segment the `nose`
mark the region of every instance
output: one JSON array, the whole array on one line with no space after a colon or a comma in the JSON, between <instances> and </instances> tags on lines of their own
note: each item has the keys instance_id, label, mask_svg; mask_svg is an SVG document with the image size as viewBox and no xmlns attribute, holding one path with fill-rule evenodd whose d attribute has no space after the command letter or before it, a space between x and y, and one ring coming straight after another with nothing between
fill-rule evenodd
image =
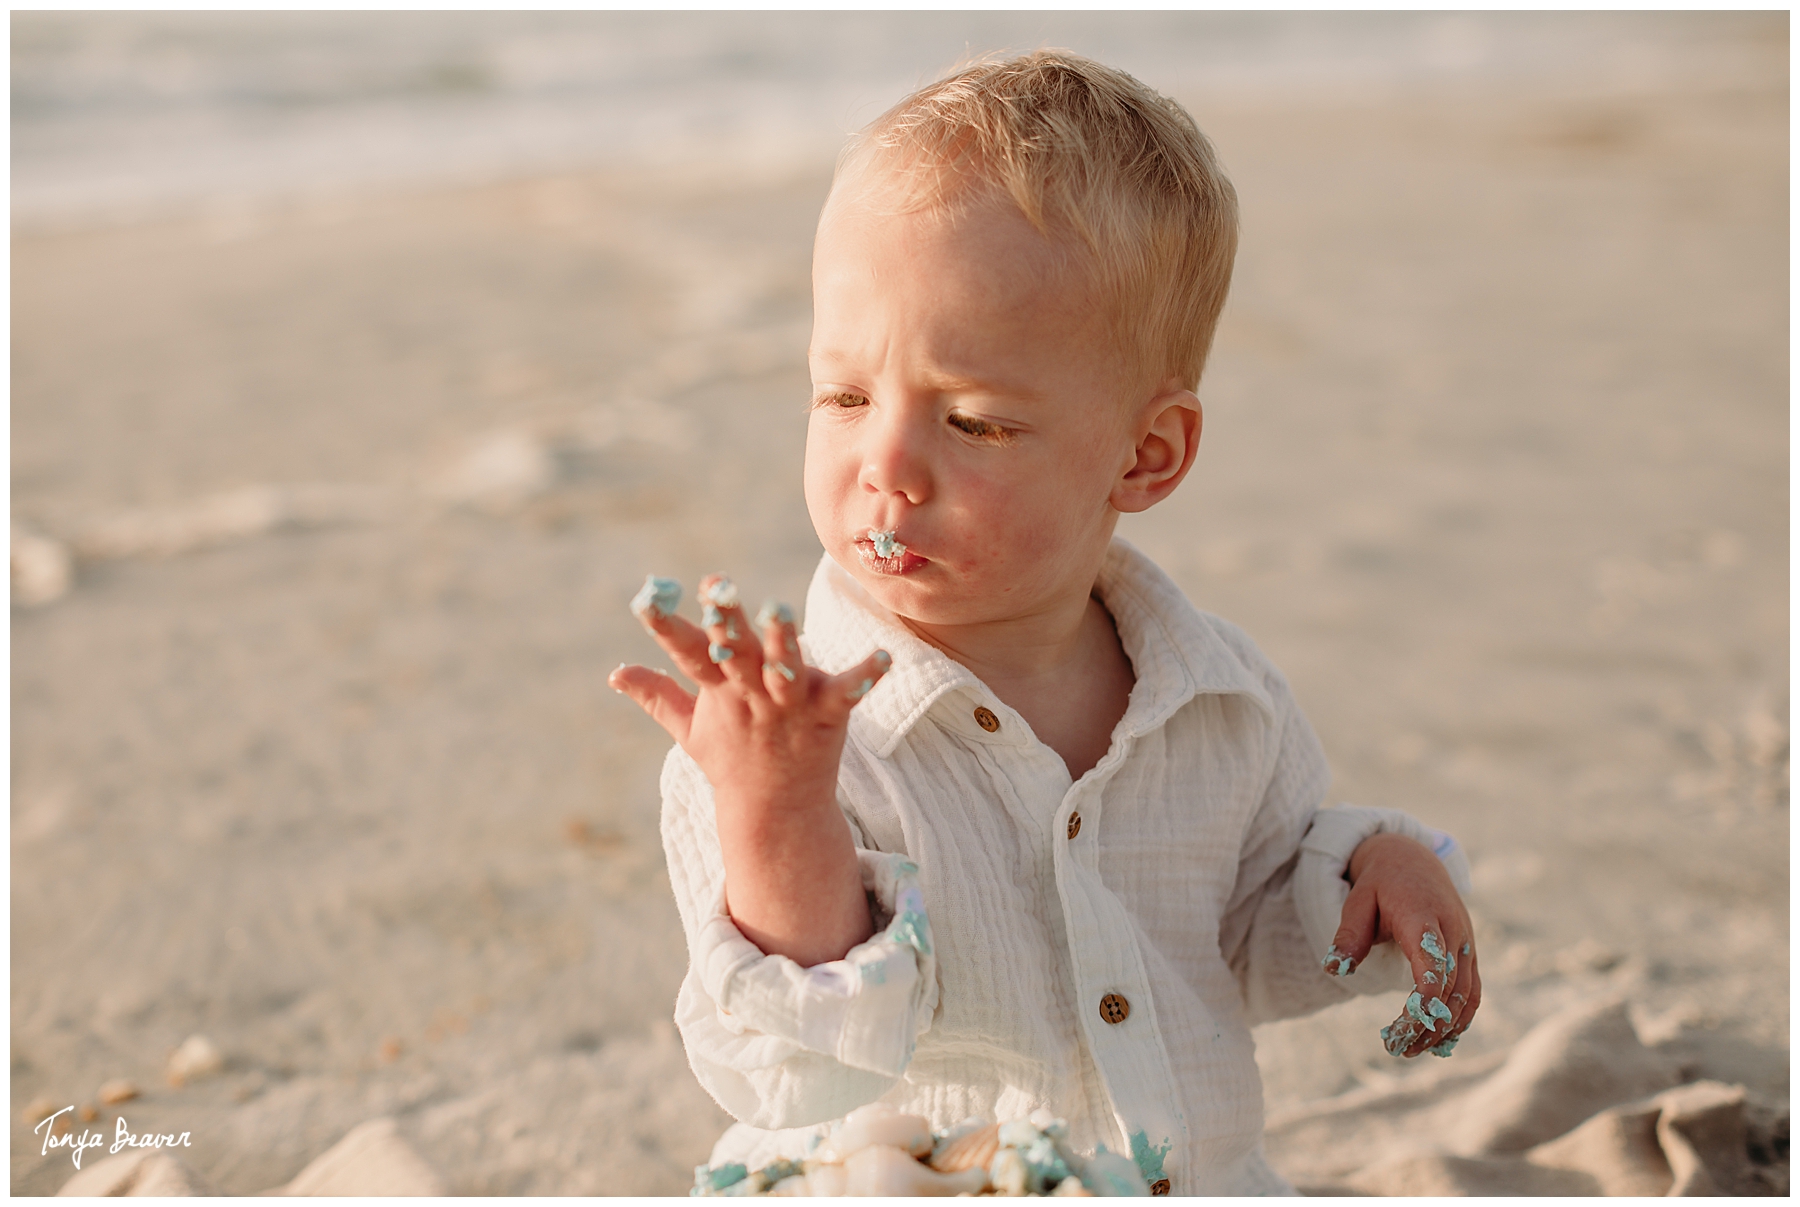
<instances>
[{"instance_id":1,"label":"nose","mask_svg":"<svg viewBox=\"0 0 1800 1207\"><path fill-rule=\"evenodd\" d=\"M932 486L932 469L928 452L929 435L906 407L876 408L873 422L864 425L859 482L864 490L877 495L892 496L914 506L920 505L930 497Z\"/></svg>"}]
</instances>

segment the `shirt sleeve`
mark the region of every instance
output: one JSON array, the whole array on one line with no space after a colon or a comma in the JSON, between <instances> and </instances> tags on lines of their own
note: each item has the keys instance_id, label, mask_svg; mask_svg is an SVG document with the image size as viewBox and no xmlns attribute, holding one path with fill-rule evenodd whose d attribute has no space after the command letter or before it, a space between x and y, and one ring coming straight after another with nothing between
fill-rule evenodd
<instances>
[{"instance_id":1,"label":"shirt sleeve","mask_svg":"<svg viewBox=\"0 0 1800 1207\"><path fill-rule=\"evenodd\" d=\"M1411 987L1411 968L1392 942L1377 945L1351 979L1329 976L1320 963L1335 936L1349 888L1347 870L1351 854L1364 839L1380 832L1404 833L1428 845L1444 863L1460 893L1469 892L1468 862L1456 842L1397 810L1320 805L1331 779L1321 744L1280 676L1270 668L1268 686L1278 738L1270 778L1261 803L1247 829L1237 883L1221 927L1221 949L1238 978L1252 1025L1306 1014L1355 996Z\"/></svg>"},{"instance_id":2,"label":"shirt sleeve","mask_svg":"<svg viewBox=\"0 0 1800 1207\"><path fill-rule=\"evenodd\" d=\"M804 968L787 957L766 955L740 933L726 911L724 867L718 845L711 787L698 765L677 746L664 765L662 831L669 872L691 958L677 1001L676 1018L695 1075L730 1114L757 1129L790 1128L831 1120L876 1099L898 1082L937 1004L937 978L930 933L915 865L902 856L858 848L857 855L876 933L839 960Z\"/></svg>"},{"instance_id":3,"label":"shirt sleeve","mask_svg":"<svg viewBox=\"0 0 1800 1207\"><path fill-rule=\"evenodd\" d=\"M1399 833L1426 845L1442 862L1458 892L1466 897L1472 889L1467 857L1455 839L1398 810L1347 805L1318 809L1302 843L1294 878L1296 906L1310 946L1322 954L1335 937L1350 888L1348 868L1351 855L1365 839L1381 833ZM1353 992L1372 993L1412 987L1411 966L1394 943L1379 943L1356 968L1355 984L1344 982Z\"/></svg>"}]
</instances>

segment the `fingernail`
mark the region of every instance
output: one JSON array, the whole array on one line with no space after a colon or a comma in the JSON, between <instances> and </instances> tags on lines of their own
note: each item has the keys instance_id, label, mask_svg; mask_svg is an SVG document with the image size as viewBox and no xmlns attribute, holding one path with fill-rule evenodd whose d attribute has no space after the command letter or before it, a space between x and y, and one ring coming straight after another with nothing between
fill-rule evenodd
<instances>
[{"instance_id":1,"label":"fingernail","mask_svg":"<svg viewBox=\"0 0 1800 1207\"><path fill-rule=\"evenodd\" d=\"M734 651L728 646L717 643L711 643L708 650L710 659L715 663L724 663L734 657Z\"/></svg>"},{"instance_id":2,"label":"fingernail","mask_svg":"<svg viewBox=\"0 0 1800 1207\"><path fill-rule=\"evenodd\" d=\"M1416 1036L1416 1028L1408 1021L1397 1020L1382 1029L1380 1034L1385 1050L1392 1056L1399 1056L1411 1043Z\"/></svg>"},{"instance_id":3,"label":"fingernail","mask_svg":"<svg viewBox=\"0 0 1800 1207\"><path fill-rule=\"evenodd\" d=\"M1322 967L1327 974L1340 977L1347 977L1354 974L1357 962L1333 944L1322 960Z\"/></svg>"},{"instance_id":4,"label":"fingernail","mask_svg":"<svg viewBox=\"0 0 1800 1207\"><path fill-rule=\"evenodd\" d=\"M859 685L849 691L848 698L853 701L857 701L866 696L873 686L873 679L865 678Z\"/></svg>"},{"instance_id":5,"label":"fingernail","mask_svg":"<svg viewBox=\"0 0 1800 1207\"><path fill-rule=\"evenodd\" d=\"M793 613L787 605L770 598L762 604L755 618L755 623L758 628L766 628L772 624L791 625L794 621Z\"/></svg>"},{"instance_id":6,"label":"fingernail","mask_svg":"<svg viewBox=\"0 0 1800 1207\"><path fill-rule=\"evenodd\" d=\"M1405 1011L1392 1023L1382 1029L1380 1034L1387 1052L1392 1056L1399 1057L1414 1043L1422 1032L1420 1025L1410 1015L1410 1011Z\"/></svg>"},{"instance_id":7,"label":"fingernail","mask_svg":"<svg viewBox=\"0 0 1800 1207\"><path fill-rule=\"evenodd\" d=\"M794 682L796 679L796 672L783 663L775 662L770 664L778 674L782 676L787 682Z\"/></svg>"},{"instance_id":8,"label":"fingernail","mask_svg":"<svg viewBox=\"0 0 1800 1207\"><path fill-rule=\"evenodd\" d=\"M630 610L641 619L647 620L652 614L659 618L666 618L674 614L682 595L682 587L674 580L648 575L644 584L630 602Z\"/></svg>"},{"instance_id":9,"label":"fingernail","mask_svg":"<svg viewBox=\"0 0 1800 1207\"><path fill-rule=\"evenodd\" d=\"M892 664L892 660L891 656L887 651L878 649L874 654L874 660L877 667L880 671L884 672L890 668Z\"/></svg>"},{"instance_id":10,"label":"fingernail","mask_svg":"<svg viewBox=\"0 0 1800 1207\"><path fill-rule=\"evenodd\" d=\"M719 609L711 602L704 602L702 612L702 624L706 627L715 627L723 624L724 620L723 616Z\"/></svg>"},{"instance_id":11,"label":"fingernail","mask_svg":"<svg viewBox=\"0 0 1800 1207\"><path fill-rule=\"evenodd\" d=\"M1453 1036L1443 1040L1431 1048L1427 1049L1434 1057L1446 1058L1450 1056L1460 1040L1460 1036Z\"/></svg>"},{"instance_id":12,"label":"fingernail","mask_svg":"<svg viewBox=\"0 0 1800 1207\"><path fill-rule=\"evenodd\" d=\"M701 594L702 600L713 604L720 608L738 607L740 600L739 592L734 582L729 577L721 576L709 586L702 589Z\"/></svg>"}]
</instances>

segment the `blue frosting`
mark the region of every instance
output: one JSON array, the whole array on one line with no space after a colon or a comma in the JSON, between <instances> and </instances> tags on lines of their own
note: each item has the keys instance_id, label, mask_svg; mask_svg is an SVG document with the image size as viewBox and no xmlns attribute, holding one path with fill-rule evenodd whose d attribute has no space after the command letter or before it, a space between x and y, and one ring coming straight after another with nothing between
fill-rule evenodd
<instances>
[{"instance_id":1,"label":"blue frosting","mask_svg":"<svg viewBox=\"0 0 1800 1207\"><path fill-rule=\"evenodd\" d=\"M697 1166L695 1170L695 1184L689 1195L703 1195L709 1192L718 1193L744 1180L748 1175L747 1167L739 1163L728 1163L715 1168L704 1165Z\"/></svg>"},{"instance_id":2,"label":"blue frosting","mask_svg":"<svg viewBox=\"0 0 1800 1207\"><path fill-rule=\"evenodd\" d=\"M1119 1197L1142 1197L1147 1195L1147 1188L1137 1167L1124 1155L1110 1153L1105 1145L1100 1144L1094 1157L1086 1161L1080 1177L1081 1183L1096 1196Z\"/></svg>"},{"instance_id":3,"label":"blue frosting","mask_svg":"<svg viewBox=\"0 0 1800 1207\"><path fill-rule=\"evenodd\" d=\"M1426 931L1422 937L1420 947L1436 962L1439 975L1447 981L1455 971L1456 963L1455 957L1446 951L1437 935L1431 931Z\"/></svg>"},{"instance_id":4,"label":"blue frosting","mask_svg":"<svg viewBox=\"0 0 1800 1207\"><path fill-rule=\"evenodd\" d=\"M680 584L674 580L648 575L644 584L633 598L630 605L631 610L635 615L644 616L653 613L661 617L673 615L681 600L682 590Z\"/></svg>"},{"instance_id":5,"label":"blue frosting","mask_svg":"<svg viewBox=\"0 0 1800 1207\"><path fill-rule=\"evenodd\" d=\"M794 623L793 611L785 604L772 599L764 602L755 617L755 624L759 629L766 628L772 623L790 625Z\"/></svg>"},{"instance_id":6,"label":"blue frosting","mask_svg":"<svg viewBox=\"0 0 1800 1207\"><path fill-rule=\"evenodd\" d=\"M737 587L730 578L722 576L701 593L702 600L716 605L721 608L732 608L739 605L740 597Z\"/></svg>"},{"instance_id":7,"label":"blue frosting","mask_svg":"<svg viewBox=\"0 0 1800 1207\"><path fill-rule=\"evenodd\" d=\"M891 530L883 531L870 529L868 535L878 557L889 559L905 552L907 547L896 539L896 533Z\"/></svg>"},{"instance_id":8,"label":"blue frosting","mask_svg":"<svg viewBox=\"0 0 1800 1207\"><path fill-rule=\"evenodd\" d=\"M1052 1188L1070 1176L1070 1170L1050 1137L1040 1135L1034 1142L1020 1150L1038 1190Z\"/></svg>"},{"instance_id":9,"label":"blue frosting","mask_svg":"<svg viewBox=\"0 0 1800 1207\"><path fill-rule=\"evenodd\" d=\"M1146 1181L1152 1183L1165 1177L1164 1160L1172 1146L1167 1137L1159 1148L1152 1148L1144 1131L1140 1129L1131 1135L1130 1140L1132 1157Z\"/></svg>"},{"instance_id":10,"label":"blue frosting","mask_svg":"<svg viewBox=\"0 0 1800 1207\"><path fill-rule=\"evenodd\" d=\"M909 909L897 916L886 933L891 940L912 948L921 955L929 955L931 951L928 920L923 912Z\"/></svg>"}]
</instances>

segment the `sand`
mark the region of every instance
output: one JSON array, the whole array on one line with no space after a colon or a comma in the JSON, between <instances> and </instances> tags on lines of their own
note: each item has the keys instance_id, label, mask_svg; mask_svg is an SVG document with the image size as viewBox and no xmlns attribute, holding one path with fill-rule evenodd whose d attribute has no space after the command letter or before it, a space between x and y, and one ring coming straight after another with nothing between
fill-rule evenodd
<instances>
[{"instance_id":1,"label":"sand","mask_svg":"<svg viewBox=\"0 0 1800 1207\"><path fill-rule=\"evenodd\" d=\"M624 605L644 574L734 573L748 594L800 600L818 551L800 496L810 233L830 163L777 164L756 178L697 170L593 171L14 235L12 514L75 555L72 588L13 619L12 1190L46 1194L74 1173L20 1118L33 1100L95 1105L102 1082L129 1077L141 1096L100 1110L96 1128L191 1132L182 1158L218 1189L249 1194L284 1181L359 1123L386 1114L455 1193L680 1193L728 1119L693 1082L669 1019L686 958L655 831L662 732L603 685L614 664L655 658ZM1202 606L1243 624L1286 672L1334 762L1334 799L1399 806L1459 836L1472 855L1485 1005L1452 1065L1480 1067L1560 1008L1613 995L1682 1072L1788 1098L1787 103L1783 27L1762 73L1731 83L1604 92L1437 87L1329 103L1188 97L1238 183L1245 215L1240 270L1206 383L1202 459L1170 503L1123 526ZM1259 1033L1272 1116L1423 1075L1384 1056L1376 1033L1398 1002L1380 998ZM219 1045L224 1070L177 1088L163 1078L167 1053L196 1032ZM1350 1125L1308 1145L1356 1144Z\"/></svg>"}]
</instances>

